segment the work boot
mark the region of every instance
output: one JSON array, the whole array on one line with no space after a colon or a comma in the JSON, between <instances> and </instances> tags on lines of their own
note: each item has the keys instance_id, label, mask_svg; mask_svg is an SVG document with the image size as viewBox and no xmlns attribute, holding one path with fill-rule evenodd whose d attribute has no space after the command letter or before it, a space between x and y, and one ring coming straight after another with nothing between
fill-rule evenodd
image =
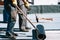
<instances>
[{"instance_id":1,"label":"work boot","mask_svg":"<svg viewBox=\"0 0 60 40\"><path fill-rule=\"evenodd\" d=\"M29 32L29 30L22 26L20 30L20 31L25 32Z\"/></svg>"},{"instance_id":2,"label":"work boot","mask_svg":"<svg viewBox=\"0 0 60 40\"><path fill-rule=\"evenodd\" d=\"M17 36L19 35L15 33L11 33L15 36Z\"/></svg>"},{"instance_id":3,"label":"work boot","mask_svg":"<svg viewBox=\"0 0 60 40\"><path fill-rule=\"evenodd\" d=\"M28 29L30 29L32 28L26 27L24 28Z\"/></svg>"},{"instance_id":4,"label":"work boot","mask_svg":"<svg viewBox=\"0 0 60 40\"><path fill-rule=\"evenodd\" d=\"M10 37L17 36L18 36L18 35L14 33L6 32L6 36Z\"/></svg>"},{"instance_id":5,"label":"work boot","mask_svg":"<svg viewBox=\"0 0 60 40\"><path fill-rule=\"evenodd\" d=\"M6 37L12 38L13 36L15 39L15 35L11 34L13 33L7 32L6 35Z\"/></svg>"},{"instance_id":6,"label":"work boot","mask_svg":"<svg viewBox=\"0 0 60 40\"><path fill-rule=\"evenodd\" d=\"M10 32L6 32L6 36L9 36L9 38L12 34Z\"/></svg>"},{"instance_id":7,"label":"work boot","mask_svg":"<svg viewBox=\"0 0 60 40\"><path fill-rule=\"evenodd\" d=\"M16 36L9 32L6 32L6 37L13 39L16 39Z\"/></svg>"}]
</instances>

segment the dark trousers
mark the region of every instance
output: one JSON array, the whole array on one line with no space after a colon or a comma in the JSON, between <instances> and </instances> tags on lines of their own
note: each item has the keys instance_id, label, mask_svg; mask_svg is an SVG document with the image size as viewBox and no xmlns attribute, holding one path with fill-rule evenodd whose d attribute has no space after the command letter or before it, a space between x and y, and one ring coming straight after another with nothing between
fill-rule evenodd
<instances>
[{"instance_id":1,"label":"dark trousers","mask_svg":"<svg viewBox=\"0 0 60 40\"><path fill-rule=\"evenodd\" d=\"M22 16L19 12L18 14L19 20L19 29L21 30L22 23L23 21Z\"/></svg>"},{"instance_id":2,"label":"dark trousers","mask_svg":"<svg viewBox=\"0 0 60 40\"><path fill-rule=\"evenodd\" d=\"M8 21L8 14L6 10L4 8L3 13L3 21L6 22Z\"/></svg>"},{"instance_id":3,"label":"dark trousers","mask_svg":"<svg viewBox=\"0 0 60 40\"><path fill-rule=\"evenodd\" d=\"M19 28L21 29L22 26L25 27L27 26L27 21L21 12L19 13L18 11L19 21ZM21 10L23 10L23 11L27 17L27 10L23 4L21 7L20 5Z\"/></svg>"},{"instance_id":4,"label":"dark trousers","mask_svg":"<svg viewBox=\"0 0 60 40\"><path fill-rule=\"evenodd\" d=\"M13 33L11 32L13 32L13 28L16 21L16 13L15 8L11 7L11 10L7 11L8 10L4 9L3 14L4 22L8 22L7 27L6 33L7 32Z\"/></svg>"}]
</instances>

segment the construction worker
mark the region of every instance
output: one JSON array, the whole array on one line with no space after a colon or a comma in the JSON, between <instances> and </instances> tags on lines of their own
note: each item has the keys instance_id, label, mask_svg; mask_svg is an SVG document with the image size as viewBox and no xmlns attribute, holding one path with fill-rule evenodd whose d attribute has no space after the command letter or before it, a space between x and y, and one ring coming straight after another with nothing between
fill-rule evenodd
<instances>
[{"instance_id":1,"label":"construction worker","mask_svg":"<svg viewBox=\"0 0 60 40\"><path fill-rule=\"evenodd\" d=\"M20 13L22 12L18 12L19 20L19 27L20 31L29 31L27 30L31 28L27 27L27 21L23 15L23 14ZM17 1L19 8L21 8L22 9L26 16L27 16L27 10L30 10L29 5L29 4L28 0L19 0Z\"/></svg>"},{"instance_id":2,"label":"construction worker","mask_svg":"<svg viewBox=\"0 0 60 40\"><path fill-rule=\"evenodd\" d=\"M14 25L16 21L16 15L15 6L13 5L17 5L17 1L15 0L4 0L4 12L2 13L7 14L3 16L8 20L5 20L5 22L8 21L6 33L6 36L11 37L17 36L18 35L14 33L13 30Z\"/></svg>"}]
</instances>

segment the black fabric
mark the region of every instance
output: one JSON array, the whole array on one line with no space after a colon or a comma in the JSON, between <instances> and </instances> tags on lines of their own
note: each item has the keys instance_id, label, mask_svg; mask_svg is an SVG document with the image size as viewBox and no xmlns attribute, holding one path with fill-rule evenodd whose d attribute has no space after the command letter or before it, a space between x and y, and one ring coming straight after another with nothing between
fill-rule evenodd
<instances>
[{"instance_id":1,"label":"black fabric","mask_svg":"<svg viewBox=\"0 0 60 40\"><path fill-rule=\"evenodd\" d=\"M4 6L8 7L5 9L10 9L10 5L13 7L15 7L12 1L13 0L4 0Z\"/></svg>"},{"instance_id":2,"label":"black fabric","mask_svg":"<svg viewBox=\"0 0 60 40\"><path fill-rule=\"evenodd\" d=\"M19 30L23 30L21 28L23 20L21 16L22 16L22 15L18 13L19 19Z\"/></svg>"},{"instance_id":3,"label":"black fabric","mask_svg":"<svg viewBox=\"0 0 60 40\"><path fill-rule=\"evenodd\" d=\"M17 1L17 2L18 7L22 7L20 5L20 1L18 0Z\"/></svg>"}]
</instances>

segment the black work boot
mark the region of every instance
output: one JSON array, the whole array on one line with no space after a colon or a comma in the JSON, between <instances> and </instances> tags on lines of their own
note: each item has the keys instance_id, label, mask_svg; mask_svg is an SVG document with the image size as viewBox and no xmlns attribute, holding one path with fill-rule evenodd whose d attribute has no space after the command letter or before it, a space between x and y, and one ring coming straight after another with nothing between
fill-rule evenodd
<instances>
[{"instance_id":1,"label":"black work boot","mask_svg":"<svg viewBox=\"0 0 60 40\"><path fill-rule=\"evenodd\" d=\"M13 37L13 34L9 32L6 32L6 36L9 37Z\"/></svg>"},{"instance_id":2,"label":"black work boot","mask_svg":"<svg viewBox=\"0 0 60 40\"><path fill-rule=\"evenodd\" d=\"M15 33L11 33L15 36L17 36L19 35Z\"/></svg>"},{"instance_id":3,"label":"black work boot","mask_svg":"<svg viewBox=\"0 0 60 40\"><path fill-rule=\"evenodd\" d=\"M9 32L6 32L6 37L11 38L9 39L15 40L16 38L16 36Z\"/></svg>"},{"instance_id":4,"label":"black work boot","mask_svg":"<svg viewBox=\"0 0 60 40\"><path fill-rule=\"evenodd\" d=\"M12 35L8 32L6 32L6 36L10 36L9 37Z\"/></svg>"}]
</instances>

